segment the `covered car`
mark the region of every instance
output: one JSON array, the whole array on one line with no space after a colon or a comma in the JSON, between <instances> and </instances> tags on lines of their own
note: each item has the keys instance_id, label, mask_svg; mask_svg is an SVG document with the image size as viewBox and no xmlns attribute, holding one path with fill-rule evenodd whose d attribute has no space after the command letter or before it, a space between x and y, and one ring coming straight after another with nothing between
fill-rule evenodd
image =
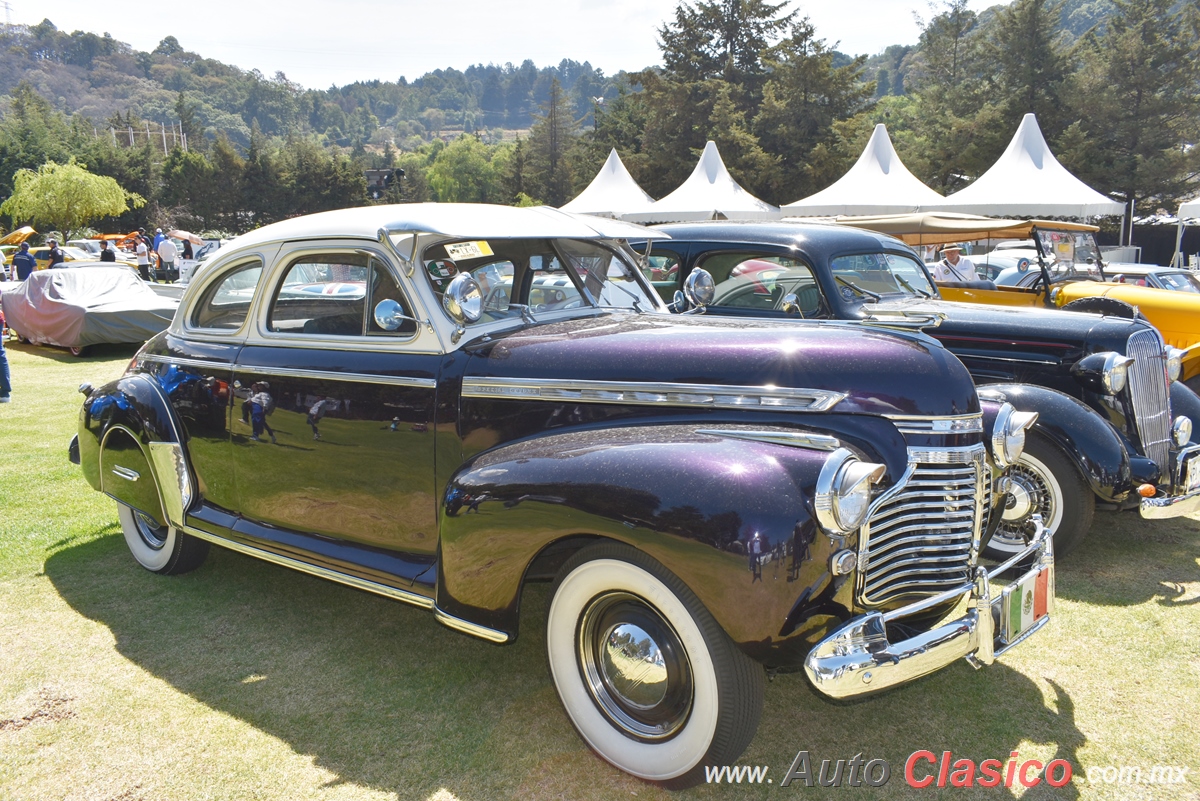
<instances>
[{"instance_id":1,"label":"covered car","mask_svg":"<svg viewBox=\"0 0 1200 801\"><path fill-rule=\"evenodd\" d=\"M141 343L163 330L170 324L178 304L177 300L159 296L125 267L97 266L89 269L49 270L35 272L22 284L2 295L3 311L9 326L22 340L68 348L78 355L88 346L109 343Z\"/></svg>"}]
</instances>

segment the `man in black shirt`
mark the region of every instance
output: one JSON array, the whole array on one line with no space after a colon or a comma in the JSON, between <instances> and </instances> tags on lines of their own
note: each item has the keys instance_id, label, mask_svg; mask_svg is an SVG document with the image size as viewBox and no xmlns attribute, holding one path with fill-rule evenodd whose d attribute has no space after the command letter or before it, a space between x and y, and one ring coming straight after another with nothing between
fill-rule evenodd
<instances>
[{"instance_id":1,"label":"man in black shirt","mask_svg":"<svg viewBox=\"0 0 1200 801\"><path fill-rule=\"evenodd\" d=\"M49 261L48 268L55 268L65 262L65 255L55 240L49 240L48 244L50 249L49 252Z\"/></svg>"},{"instance_id":2,"label":"man in black shirt","mask_svg":"<svg viewBox=\"0 0 1200 801\"><path fill-rule=\"evenodd\" d=\"M108 240L102 240L100 246L101 250L99 260L102 262L115 262L116 260L114 249L110 248Z\"/></svg>"}]
</instances>

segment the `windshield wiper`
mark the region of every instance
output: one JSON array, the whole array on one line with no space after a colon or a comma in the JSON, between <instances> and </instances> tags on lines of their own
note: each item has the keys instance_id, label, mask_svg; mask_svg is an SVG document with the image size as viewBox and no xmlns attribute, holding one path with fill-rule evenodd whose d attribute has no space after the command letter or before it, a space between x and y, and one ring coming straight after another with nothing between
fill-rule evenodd
<instances>
[{"instance_id":1,"label":"windshield wiper","mask_svg":"<svg viewBox=\"0 0 1200 801\"><path fill-rule=\"evenodd\" d=\"M883 296L870 290L866 290L858 286L852 282L840 276L834 276L835 280L843 285L848 287L860 294L862 296L867 296L876 301L880 301Z\"/></svg>"},{"instance_id":2,"label":"windshield wiper","mask_svg":"<svg viewBox=\"0 0 1200 801\"><path fill-rule=\"evenodd\" d=\"M634 310L640 314L645 312L640 305L640 298L635 294L613 282L609 281L605 285L618 289L630 297L633 302L632 306ZM619 307L612 305L615 308L626 308L624 307ZM603 304L607 306L611 304Z\"/></svg>"},{"instance_id":3,"label":"windshield wiper","mask_svg":"<svg viewBox=\"0 0 1200 801\"><path fill-rule=\"evenodd\" d=\"M895 275L896 280L900 282L906 289L918 294L927 299L932 298L932 295L911 285L906 279L899 275Z\"/></svg>"}]
</instances>

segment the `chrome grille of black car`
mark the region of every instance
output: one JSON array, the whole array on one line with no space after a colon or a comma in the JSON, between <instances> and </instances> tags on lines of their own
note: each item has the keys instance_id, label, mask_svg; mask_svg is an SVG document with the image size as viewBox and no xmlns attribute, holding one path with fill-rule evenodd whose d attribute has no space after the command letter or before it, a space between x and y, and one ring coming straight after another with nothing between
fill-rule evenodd
<instances>
[{"instance_id":1,"label":"chrome grille of black car","mask_svg":"<svg viewBox=\"0 0 1200 801\"><path fill-rule=\"evenodd\" d=\"M983 443L964 448L909 448L909 467L903 479L874 502L860 536L859 600L866 606L877 606L905 596L926 596L956 587L970 580L976 555L974 548L981 529L991 487Z\"/></svg>"},{"instance_id":2,"label":"chrome grille of black car","mask_svg":"<svg viewBox=\"0 0 1200 801\"><path fill-rule=\"evenodd\" d=\"M1142 444L1144 455L1149 458L1163 471L1169 471L1170 453L1170 425L1169 391L1165 370L1164 342L1158 332L1152 328L1136 332L1128 338L1127 355L1135 360L1128 372L1129 393L1132 403L1138 436Z\"/></svg>"}]
</instances>

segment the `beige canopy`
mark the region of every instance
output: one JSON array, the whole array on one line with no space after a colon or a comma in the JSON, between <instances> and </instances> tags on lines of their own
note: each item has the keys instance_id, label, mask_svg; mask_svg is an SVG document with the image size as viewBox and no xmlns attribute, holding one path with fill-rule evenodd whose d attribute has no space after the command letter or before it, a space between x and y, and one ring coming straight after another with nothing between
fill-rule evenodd
<instances>
[{"instance_id":1,"label":"beige canopy","mask_svg":"<svg viewBox=\"0 0 1200 801\"><path fill-rule=\"evenodd\" d=\"M1002 219L950 212L925 212L921 213L865 216L840 216L835 219L837 224L862 228L892 235L911 245L933 245L987 239L1025 239L1031 237L1034 227L1064 231L1099 231L1098 227L1086 224L1058 221Z\"/></svg>"}]
</instances>

